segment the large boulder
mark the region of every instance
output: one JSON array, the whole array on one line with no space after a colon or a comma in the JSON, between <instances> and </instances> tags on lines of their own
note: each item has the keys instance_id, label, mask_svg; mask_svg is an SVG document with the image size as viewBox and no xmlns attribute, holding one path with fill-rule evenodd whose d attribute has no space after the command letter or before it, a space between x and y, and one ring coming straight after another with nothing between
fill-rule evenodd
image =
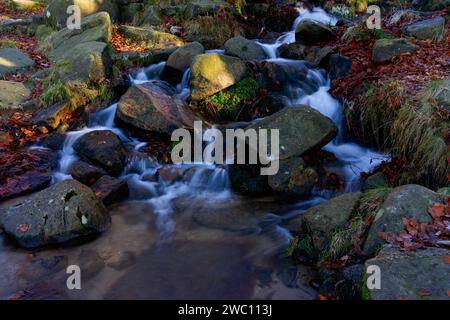
<instances>
[{"instance_id":1,"label":"large boulder","mask_svg":"<svg viewBox=\"0 0 450 320\"><path fill-rule=\"evenodd\" d=\"M312 168L307 166L303 159L299 158L292 158L290 159L280 161L280 167L277 174L269 176L268 179L269 186L275 191L289 196L293 196L303 198L310 196L312 190L318 179L318 173Z\"/></svg>"},{"instance_id":2,"label":"large boulder","mask_svg":"<svg viewBox=\"0 0 450 320\"><path fill-rule=\"evenodd\" d=\"M18 72L29 68L35 65L34 61L29 58L25 53L16 48L4 48L0 50L0 77L9 74Z\"/></svg>"},{"instance_id":3,"label":"large boulder","mask_svg":"<svg viewBox=\"0 0 450 320\"><path fill-rule=\"evenodd\" d=\"M406 35L414 37L421 40L425 40L429 39L435 41L440 41L442 38L445 31L445 19L442 17L438 17L429 19L411 24L405 27L404 32Z\"/></svg>"},{"instance_id":4,"label":"large boulder","mask_svg":"<svg viewBox=\"0 0 450 320\"><path fill-rule=\"evenodd\" d=\"M227 41L224 46L226 55L235 56L243 60L263 60L267 58L267 56L262 46L258 45L255 41L249 40L241 36L236 37L232 38Z\"/></svg>"},{"instance_id":5,"label":"large boulder","mask_svg":"<svg viewBox=\"0 0 450 320\"><path fill-rule=\"evenodd\" d=\"M82 19L81 28L72 30L66 28L53 35L50 40L51 46L49 57L52 62L66 62L67 66L59 71L63 73L63 77L66 81L93 82L100 82L109 75L111 68L110 58L111 53L107 44L111 39L112 35L112 24L109 15L105 12L101 12Z\"/></svg>"},{"instance_id":6,"label":"large boulder","mask_svg":"<svg viewBox=\"0 0 450 320\"><path fill-rule=\"evenodd\" d=\"M330 200L307 210L304 214L290 221L286 227L291 231L297 233L305 233L311 237L313 247L319 252L325 249L329 242L335 231L345 228L353 212L357 206L361 193L349 193L333 198Z\"/></svg>"},{"instance_id":7,"label":"large boulder","mask_svg":"<svg viewBox=\"0 0 450 320\"><path fill-rule=\"evenodd\" d=\"M370 290L364 288L365 293L364 298L374 300L398 300L402 299L413 300L449 300L449 284L448 277L450 273L449 254L449 250L442 248L429 248L412 252L403 252L391 246L384 246L378 255L374 258L365 262L366 269L372 265L379 266L381 274L381 288Z\"/></svg>"},{"instance_id":8,"label":"large boulder","mask_svg":"<svg viewBox=\"0 0 450 320\"><path fill-rule=\"evenodd\" d=\"M183 40L176 36L170 33L164 32L157 29L149 26L139 27L127 26L123 25L118 28L118 32L130 38L145 44L148 49L158 49L182 46L184 44Z\"/></svg>"},{"instance_id":9,"label":"large boulder","mask_svg":"<svg viewBox=\"0 0 450 320\"><path fill-rule=\"evenodd\" d=\"M29 89L25 87L22 83L18 82L0 80L0 118L7 118L19 109L20 109L20 105L25 99L29 97L30 93L31 93Z\"/></svg>"},{"instance_id":10,"label":"large boulder","mask_svg":"<svg viewBox=\"0 0 450 320\"><path fill-rule=\"evenodd\" d=\"M370 228L368 235L363 248L364 252L369 255L374 255L376 252L385 242L378 234L379 232L398 233L404 229L402 218L416 219L418 223L426 223L432 220L431 216L428 214L428 210L434 203L442 201L440 195L420 185L405 185L396 188L389 194L378 212L373 223Z\"/></svg>"},{"instance_id":11,"label":"large boulder","mask_svg":"<svg viewBox=\"0 0 450 320\"><path fill-rule=\"evenodd\" d=\"M237 58L215 53L210 54L198 55L193 61L191 67L190 87L191 89L191 99L196 101L204 99L235 84L244 78L247 72L247 68L244 62Z\"/></svg>"},{"instance_id":12,"label":"large boulder","mask_svg":"<svg viewBox=\"0 0 450 320\"><path fill-rule=\"evenodd\" d=\"M204 47L200 43L196 42L192 42L185 45L175 50L169 57L166 63L164 72L166 78L170 79L174 79L174 82L179 83L182 78L184 72L190 67L192 62L196 56L204 53Z\"/></svg>"},{"instance_id":13,"label":"large boulder","mask_svg":"<svg viewBox=\"0 0 450 320\"><path fill-rule=\"evenodd\" d=\"M66 180L28 197L18 204L7 208L0 214L0 225L5 232L17 241L20 246L29 249L50 245L58 245L70 241L83 240L107 229L111 224L110 216L103 205L88 187L74 180Z\"/></svg>"},{"instance_id":14,"label":"large boulder","mask_svg":"<svg viewBox=\"0 0 450 320\"><path fill-rule=\"evenodd\" d=\"M331 28L319 22L313 20L307 19L303 19L298 25L295 32L296 42L303 44L310 45L330 40L334 38L334 34Z\"/></svg>"},{"instance_id":15,"label":"large boulder","mask_svg":"<svg viewBox=\"0 0 450 320\"><path fill-rule=\"evenodd\" d=\"M50 20L55 22L61 29L67 27L67 19L74 13L67 13L69 6L73 5L77 5L80 9L81 16L82 18L102 11L107 12L113 21L117 21L119 14L118 7L115 0L52 0L46 9L46 13Z\"/></svg>"},{"instance_id":16,"label":"large boulder","mask_svg":"<svg viewBox=\"0 0 450 320\"><path fill-rule=\"evenodd\" d=\"M293 157L299 157L308 152L319 149L336 137L338 130L334 123L330 119L311 107L304 105L287 106L280 111L253 124L247 127L247 129L253 128L257 130L266 128L269 132L273 129L279 129L280 158L281 160Z\"/></svg>"},{"instance_id":17,"label":"large boulder","mask_svg":"<svg viewBox=\"0 0 450 320\"><path fill-rule=\"evenodd\" d=\"M373 47L372 56L372 61L377 64L389 63L393 58L398 56L404 53L412 53L416 51L419 47L415 45L404 39L380 39L375 42Z\"/></svg>"},{"instance_id":18,"label":"large boulder","mask_svg":"<svg viewBox=\"0 0 450 320\"><path fill-rule=\"evenodd\" d=\"M122 122L133 127L143 130L169 135L171 135L172 131L177 128L177 124L168 117L168 114L178 108L177 102L170 96L176 94L172 88L162 88L152 83L143 83L145 84L133 86L124 94L119 102L116 117Z\"/></svg>"},{"instance_id":19,"label":"large boulder","mask_svg":"<svg viewBox=\"0 0 450 320\"><path fill-rule=\"evenodd\" d=\"M82 136L74 143L73 147L79 156L88 161L105 169L109 174L116 175L120 175L124 168L126 160L126 151L119 137L111 131L106 130L102 131L92 131Z\"/></svg>"}]
</instances>

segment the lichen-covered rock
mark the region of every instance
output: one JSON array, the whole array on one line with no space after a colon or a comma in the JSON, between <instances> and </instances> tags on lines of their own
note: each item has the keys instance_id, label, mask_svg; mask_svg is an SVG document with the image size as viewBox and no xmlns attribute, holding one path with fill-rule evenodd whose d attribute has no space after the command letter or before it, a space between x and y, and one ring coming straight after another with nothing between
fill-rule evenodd
<instances>
[{"instance_id":1,"label":"lichen-covered rock","mask_svg":"<svg viewBox=\"0 0 450 320\"><path fill-rule=\"evenodd\" d=\"M372 60L375 64L379 64L388 63L395 57L399 56L400 54L407 53L412 53L416 51L419 47L415 45L404 39L380 39L375 42L373 47L372 56Z\"/></svg>"},{"instance_id":2,"label":"lichen-covered rock","mask_svg":"<svg viewBox=\"0 0 450 320\"><path fill-rule=\"evenodd\" d=\"M0 76L3 76L9 74L18 72L22 70L27 69L35 65L34 61L29 58L25 53L16 48L4 48L0 50Z\"/></svg>"},{"instance_id":3,"label":"lichen-covered rock","mask_svg":"<svg viewBox=\"0 0 450 320\"><path fill-rule=\"evenodd\" d=\"M50 20L55 22L61 28L65 28L67 25L67 21L69 17L73 14L67 13L69 6L73 5L77 5L80 9L81 16L82 18L102 11L107 12L113 21L117 21L119 16L118 7L116 1L110 0L52 0L46 8L46 12Z\"/></svg>"},{"instance_id":4,"label":"lichen-covered rock","mask_svg":"<svg viewBox=\"0 0 450 320\"><path fill-rule=\"evenodd\" d=\"M366 270L371 265L379 266L381 274L381 289L368 290L365 284L362 292L366 292L363 298L374 300L398 300L402 299L413 300L449 300L448 294L449 286L448 277L450 273L450 265L448 262L449 250L442 248L428 248L411 252L400 251L392 246L386 245L375 258L365 261Z\"/></svg>"},{"instance_id":5,"label":"lichen-covered rock","mask_svg":"<svg viewBox=\"0 0 450 320\"><path fill-rule=\"evenodd\" d=\"M249 126L247 129L252 128L257 130L262 129L266 129L270 132L271 129L279 129L280 159L287 159L295 156L299 157L310 151L319 149L332 140L337 134L338 130L334 123L328 118L316 110L306 105L295 105L286 107L280 111Z\"/></svg>"},{"instance_id":6,"label":"lichen-covered rock","mask_svg":"<svg viewBox=\"0 0 450 320\"><path fill-rule=\"evenodd\" d=\"M183 74L190 67L192 62L196 56L204 53L204 47L200 43L196 42L192 42L185 45L177 49L171 54L167 60L165 67L164 73L164 77L171 83L177 84L181 82Z\"/></svg>"},{"instance_id":7,"label":"lichen-covered rock","mask_svg":"<svg viewBox=\"0 0 450 320\"><path fill-rule=\"evenodd\" d=\"M401 218L415 218L418 223L426 223L432 220L431 216L428 214L428 210L434 203L442 201L440 195L420 185L405 185L396 188L389 194L378 212L373 223L370 228L368 235L363 248L364 252L369 255L373 255L386 242L377 234L380 232L398 233L405 229Z\"/></svg>"},{"instance_id":8,"label":"lichen-covered rock","mask_svg":"<svg viewBox=\"0 0 450 320\"><path fill-rule=\"evenodd\" d=\"M296 42L303 44L310 45L330 40L334 38L334 34L331 28L327 26L322 23L312 20L308 19L303 19L298 25L295 32Z\"/></svg>"},{"instance_id":9,"label":"lichen-covered rock","mask_svg":"<svg viewBox=\"0 0 450 320\"><path fill-rule=\"evenodd\" d=\"M126 160L126 151L119 137L111 131L105 130L100 131L92 131L82 136L74 143L73 148L77 153L78 155L94 164L99 166L106 170L110 175L118 175L123 171Z\"/></svg>"},{"instance_id":10,"label":"lichen-covered rock","mask_svg":"<svg viewBox=\"0 0 450 320\"><path fill-rule=\"evenodd\" d=\"M28 98L31 93L29 89L25 87L22 83L18 82L10 81L6 81L0 80L0 118L6 119L20 108L20 104L27 98Z\"/></svg>"},{"instance_id":11,"label":"lichen-covered rock","mask_svg":"<svg viewBox=\"0 0 450 320\"><path fill-rule=\"evenodd\" d=\"M150 26L136 27L123 25L118 28L118 32L143 43L150 49L159 49L171 47L178 47L184 44L183 40L176 36L170 33L164 32Z\"/></svg>"},{"instance_id":12,"label":"lichen-covered rock","mask_svg":"<svg viewBox=\"0 0 450 320\"><path fill-rule=\"evenodd\" d=\"M331 199L328 201L309 209L302 215L288 222L287 228L291 231L298 233L303 232L308 234L316 251L319 252L325 249L334 232L347 226L348 221L356 207L362 193L349 193Z\"/></svg>"},{"instance_id":13,"label":"lichen-covered rock","mask_svg":"<svg viewBox=\"0 0 450 320\"><path fill-rule=\"evenodd\" d=\"M247 68L244 62L237 58L215 53L199 55L193 60L191 67L191 76L190 81L191 95L191 99L196 101L204 99L235 84L244 78L247 72Z\"/></svg>"},{"instance_id":14,"label":"lichen-covered rock","mask_svg":"<svg viewBox=\"0 0 450 320\"><path fill-rule=\"evenodd\" d=\"M106 230L110 225L111 221L108 213L103 205L88 187L74 180L66 180L28 197L18 204L0 212L0 225L7 235L16 240L21 247L32 249L44 246L61 244L71 241L86 239Z\"/></svg>"},{"instance_id":15,"label":"lichen-covered rock","mask_svg":"<svg viewBox=\"0 0 450 320\"><path fill-rule=\"evenodd\" d=\"M275 191L289 196L293 196L302 198L306 198L310 195L313 188L318 179L318 173L312 168L307 166L303 159L299 158L293 158L280 161L280 167L277 174L269 176L268 181L270 187Z\"/></svg>"},{"instance_id":16,"label":"lichen-covered rock","mask_svg":"<svg viewBox=\"0 0 450 320\"><path fill-rule=\"evenodd\" d=\"M421 40L425 40L429 39L435 41L441 41L445 31L445 19L442 17L437 17L435 18L429 19L417 22L406 26L404 32L406 35L414 37Z\"/></svg>"},{"instance_id":17,"label":"lichen-covered rock","mask_svg":"<svg viewBox=\"0 0 450 320\"><path fill-rule=\"evenodd\" d=\"M224 46L226 55L235 56L243 60L263 60L267 58L267 56L262 46L258 45L255 41L249 40L241 36L236 37L232 38L227 41Z\"/></svg>"}]
</instances>

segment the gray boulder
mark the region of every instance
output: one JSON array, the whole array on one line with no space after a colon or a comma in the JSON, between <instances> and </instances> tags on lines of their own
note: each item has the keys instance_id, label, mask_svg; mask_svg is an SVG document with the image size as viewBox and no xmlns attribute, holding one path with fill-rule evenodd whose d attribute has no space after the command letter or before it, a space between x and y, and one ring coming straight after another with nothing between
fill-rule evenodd
<instances>
[{"instance_id":1,"label":"gray boulder","mask_svg":"<svg viewBox=\"0 0 450 320\"><path fill-rule=\"evenodd\" d=\"M225 54L232 56L235 56L243 60L263 60L267 58L267 56L263 48L254 41L245 38L241 36L237 36L228 40L224 45L225 50Z\"/></svg>"},{"instance_id":2,"label":"gray boulder","mask_svg":"<svg viewBox=\"0 0 450 320\"><path fill-rule=\"evenodd\" d=\"M310 151L319 149L336 137L338 130L334 123L328 118L309 106L304 105L288 106L276 113L270 116L265 118L258 122L247 127L247 129L252 128L257 129L266 129L269 131L272 129L279 129L280 159L287 159L291 157L299 157Z\"/></svg>"},{"instance_id":3,"label":"gray boulder","mask_svg":"<svg viewBox=\"0 0 450 320\"><path fill-rule=\"evenodd\" d=\"M303 19L298 25L295 32L296 42L307 45L311 45L330 40L334 38L334 34L331 28L319 22L313 20L307 19Z\"/></svg>"},{"instance_id":4,"label":"gray boulder","mask_svg":"<svg viewBox=\"0 0 450 320\"><path fill-rule=\"evenodd\" d=\"M179 83L181 79L184 72L190 67L192 62L196 56L204 53L204 47L200 43L196 42L192 42L185 45L175 50L169 57L166 63L164 72L166 77L170 79L174 78L174 83Z\"/></svg>"},{"instance_id":5,"label":"gray boulder","mask_svg":"<svg viewBox=\"0 0 450 320\"><path fill-rule=\"evenodd\" d=\"M357 206L361 193L349 193L331 199L328 201L309 209L302 215L288 222L287 228L291 231L298 233L306 233L310 236L313 245L316 251L319 252L325 249L334 232L347 226L347 224L351 215Z\"/></svg>"},{"instance_id":6,"label":"gray boulder","mask_svg":"<svg viewBox=\"0 0 450 320\"><path fill-rule=\"evenodd\" d=\"M6 81L0 80L0 118L7 118L15 112L20 109L20 105L31 93L29 89L25 87L22 83L18 82L10 81Z\"/></svg>"},{"instance_id":7,"label":"gray boulder","mask_svg":"<svg viewBox=\"0 0 450 320\"><path fill-rule=\"evenodd\" d=\"M16 48L4 48L0 50L0 76L3 76L9 74L18 72L29 68L35 65L34 61L29 58L25 53Z\"/></svg>"},{"instance_id":8,"label":"gray boulder","mask_svg":"<svg viewBox=\"0 0 450 320\"><path fill-rule=\"evenodd\" d=\"M449 250L441 248L429 248L412 252L403 252L391 246L384 246L378 255L374 258L365 262L365 267L375 265L379 267L381 272L381 289L374 289L369 291L365 286L364 291L368 293L363 298L374 300L397 300L401 299L414 300L448 300L449 283L448 278L450 271L450 265L448 262Z\"/></svg>"},{"instance_id":9,"label":"gray boulder","mask_svg":"<svg viewBox=\"0 0 450 320\"><path fill-rule=\"evenodd\" d=\"M425 40L429 39L435 41L441 41L445 31L445 19L442 17L437 17L435 18L429 19L411 24L405 27L404 32L407 35L421 40Z\"/></svg>"},{"instance_id":10,"label":"gray boulder","mask_svg":"<svg viewBox=\"0 0 450 320\"><path fill-rule=\"evenodd\" d=\"M389 63L393 58L398 56L404 53L412 53L416 51L419 47L415 45L404 39L380 39L375 42L373 47L372 56L372 61L377 64Z\"/></svg>"},{"instance_id":11,"label":"gray boulder","mask_svg":"<svg viewBox=\"0 0 450 320\"><path fill-rule=\"evenodd\" d=\"M111 222L109 214L103 205L88 187L74 180L66 180L28 197L18 204L8 208L0 214L0 225L7 234L17 241L20 246L29 249L50 245L57 245L76 240L84 240L108 229Z\"/></svg>"},{"instance_id":12,"label":"gray boulder","mask_svg":"<svg viewBox=\"0 0 450 320\"><path fill-rule=\"evenodd\" d=\"M196 56L192 63L191 68L190 89L191 87L191 99L196 101L204 99L235 84L244 78L247 72L247 68L244 62L237 58L215 53L210 54L205 54Z\"/></svg>"},{"instance_id":13,"label":"gray boulder","mask_svg":"<svg viewBox=\"0 0 450 320\"><path fill-rule=\"evenodd\" d=\"M431 216L428 214L428 210L434 203L442 201L440 195L420 185L405 185L396 188L389 194L377 214L374 221L369 230L368 236L363 247L364 252L369 255L374 255L376 252L385 242L378 234L379 232L400 233L404 228L402 218L416 219L418 223L426 223L432 220Z\"/></svg>"}]
</instances>

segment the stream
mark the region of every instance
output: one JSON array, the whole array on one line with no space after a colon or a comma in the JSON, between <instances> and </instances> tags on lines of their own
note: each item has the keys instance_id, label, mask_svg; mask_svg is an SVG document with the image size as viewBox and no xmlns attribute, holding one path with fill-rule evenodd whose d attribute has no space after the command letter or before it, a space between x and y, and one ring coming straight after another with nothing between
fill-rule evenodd
<instances>
[{"instance_id":1,"label":"stream","mask_svg":"<svg viewBox=\"0 0 450 320\"><path fill-rule=\"evenodd\" d=\"M254 199L245 198L232 192L226 168L207 164L182 165L178 167L188 178L173 183L152 178L161 165L139 151L145 144L126 135L114 122L117 103L95 114L89 127L67 134L64 146L60 153L59 168L54 174L54 182L71 178L67 171L77 157L72 147L75 141L88 132L98 130L112 130L135 154L120 177L129 183L130 193L128 200L108 207L112 218L112 228L85 245L30 252L21 249L0 234L0 299L6 299L20 295L32 299L314 299L316 293L308 283L314 278L314 271L308 267L293 265L283 254L290 240L290 234L283 226L284 221L327 199L331 195L317 190L309 200L293 204L278 203L270 197ZM340 130L340 135L323 148L335 155L338 160L333 163L334 169L342 175L345 181L345 192L360 190L360 172L368 172L386 160L386 156L347 141L344 136L344 121L340 103L329 94L330 82L324 69L308 69L308 78L319 90L307 96L296 79L285 84L285 96L290 105L307 104L333 120ZM335 24L336 20L317 8L312 11L300 11L292 29L272 44L259 43L267 53L269 61L304 70L308 66L302 61L282 59L277 56L277 50L281 45L295 42L295 28L302 19L309 18L328 24ZM157 80L164 68L165 61L142 69L131 81L136 84ZM82 269L82 290L71 290L66 289L66 267L75 264ZM177 87L177 99L186 100L189 95L189 69ZM211 50L220 53L224 51Z\"/></svg>"}]
</instances>

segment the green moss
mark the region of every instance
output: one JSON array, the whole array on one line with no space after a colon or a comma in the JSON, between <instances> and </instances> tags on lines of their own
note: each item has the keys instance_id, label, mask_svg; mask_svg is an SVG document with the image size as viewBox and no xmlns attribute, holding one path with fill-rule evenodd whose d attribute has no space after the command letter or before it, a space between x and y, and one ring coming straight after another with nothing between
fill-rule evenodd
<instances>
[{"instance_id":1,"label":"green moss","mask_svg":"<svg viewBox=\"0 0 450 320\"><path fill-rule=\"evenodd\" d=\"M12 40L6 39L2 39L4 40L0 40L0 48L16 48L17 46L16 42Z\"/></svg>"},{"instance_id":2,"label":"green moss","mask_svg":"<svg viewBox=\"0 0 450 320\"><path fill-rule=\"evenodd\" d=\"M252 98L258 93L259 86L253 76L249 76L228 89L220 92L204 100L204 103L208 104L213 106L222 117L230 117L234 116L238 112L238 108L244 100Z\"/></svg>"},{"instance_id":3,"label":"green moss","mask_svg":"<svg viewBox=\"0 0 450 320\"><path fill-rule=\"evenodd\" d=\"M362 282L362 289L361 296L362 300L371 300L371 296L370 291L367 287L367 274L364 270Z\"/></svg>"}]
</instances>

